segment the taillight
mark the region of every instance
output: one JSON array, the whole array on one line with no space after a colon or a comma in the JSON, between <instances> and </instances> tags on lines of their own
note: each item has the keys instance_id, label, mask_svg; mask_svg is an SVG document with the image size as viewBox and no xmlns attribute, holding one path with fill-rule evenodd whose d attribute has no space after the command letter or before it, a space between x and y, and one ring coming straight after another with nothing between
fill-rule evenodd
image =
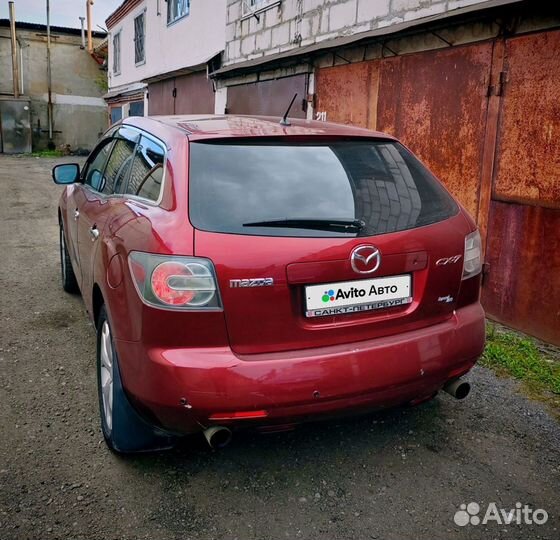
<instances>
[{"instance_id":1,"label":"taillight","mask_svg":"<svg viewBox=\"0 0 560 540\"><path fill-rule=\"evenodd\" d=\"M462 279L465 280L474 276L480 273L482 269L482 260L481 239L478 229L465 237L464 262Z\"/></svg>"},{"instance_id":2,"label":"taillight","mask_svg":"<svg viewBox=\"0 0 560 540\"><path fill-rule=\"evenodd\" d=\"M222 309L213 263L207 259L192 257L158 255L141 252L130 252L129 257L129 267L138 293L144 302L150 305L172 309Z\"/></svg>"}]
</instances>

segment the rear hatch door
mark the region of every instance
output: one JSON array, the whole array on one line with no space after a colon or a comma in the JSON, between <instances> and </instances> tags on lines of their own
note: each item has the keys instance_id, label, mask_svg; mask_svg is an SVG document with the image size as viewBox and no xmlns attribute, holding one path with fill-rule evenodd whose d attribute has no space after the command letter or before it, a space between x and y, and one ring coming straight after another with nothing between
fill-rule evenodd
<instances>
[{"instance_id":1,"label":"rear hatch door","mask_svg":"<svg viewBox=\"0 0 560 540\"><path fill-rule=\"evenodd\" d=\"M225 140L192 144L189 189L190 219L195 228L195 254L212 260L216 268L231 347L237 354L246 355L350 343L393 334L441 322L452 315L462 275L462 257L467 224L454 201L432 176L404 147L390 140L337 140L315 139L295 142L286 137L279 139ZM444 258L447 264L434 264Z\"/></svg>"}]
</instances>

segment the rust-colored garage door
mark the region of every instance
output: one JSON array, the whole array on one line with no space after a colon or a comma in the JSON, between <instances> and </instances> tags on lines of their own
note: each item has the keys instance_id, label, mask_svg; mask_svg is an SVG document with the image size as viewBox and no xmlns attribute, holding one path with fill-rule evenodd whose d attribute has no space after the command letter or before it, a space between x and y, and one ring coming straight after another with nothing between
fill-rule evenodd
<instances>
[{"instance_id":1,"label":"rust-colored garage door","mask_svg":"<svg viewBox=\"0 0 560 540\"><path fill-rule=\"evenodd\" d=\"M316 112L316 119L326 121L353 125L371 129L376 129L377 98L379 79L379 61L368 61L319 69L316 74L316 93L317 97Z\"/></svg>"},{"instance_id":2,"label":"rust-colored garage door","mask_svg":"<svg viewBox=\"0 0 560 540\"><path fill-rule=\"evenodd\" d=\"M380 64L377 128L397 136L419 156L459 199L475 219L477 218L487 105L487 93L492 57L492 43L484 43L462 47L452 48L385 59Z\"/></svg>"},{"instance_id":3,"label":"rust-colored garage door","mask_svg":"<svg viewBox=\"0 0 560 540\"><path fill-rule=\"evenodd\" d=\"M290 111L290 116L296 118L306 118L305 106L307 93L308 75L303 74L294 76L242 85L228 87L227 98L227 113L232 114L241 114L283 116L295 93L299 94Z\"/></svg>"},{"instance_id":4,"label":"rust-colored garage door","mask_svg":"<svg viewBox=\"0 0 560 540\"><path fill-rule=\"evenodd\" d=\"M150 116L157 115L170 115L174 114L174 99L173 92L175 83L173 79L168 79L148 84L148 113Z\"/></svg>"},{"instance_id":5,"label":"rust-colored garage door","mask_svg":"<svg viewBox=\"0 0 560 540\"><path fill-rule=\"evenodd\" d=\"M150 83L148 88L149 96L149 115L195 114L206 114L214 112L214 94L212 84L208 79L205 72L200 72L156 82Z\"/></svg>"},{"instance_id":6,"label":"rust-colored garage door","mask_svg":"<svg viewBox=\"0 0 560 540\"><path fill-rule=\"evenodd\" d=\"M214 95L212 83L207 77L205 72L202 72L175 78L175 87L176 91L175 104L175 114L203 114L214 113Z\"/></svg>"},{"instance_id":7,"label":"rust-colored garage door","mask_svg":"<svg viewBox=\"0 0 560 540\"><path fill-rule=\"evenodd\" d=\"M492 198L490 209L486 257L491 269L483 291L483 301L488 312L496 319L552 342L560 345L560 31L552 31L507 39L504 64L505 82L501 104Z\"/></svg>"}]
</instances>

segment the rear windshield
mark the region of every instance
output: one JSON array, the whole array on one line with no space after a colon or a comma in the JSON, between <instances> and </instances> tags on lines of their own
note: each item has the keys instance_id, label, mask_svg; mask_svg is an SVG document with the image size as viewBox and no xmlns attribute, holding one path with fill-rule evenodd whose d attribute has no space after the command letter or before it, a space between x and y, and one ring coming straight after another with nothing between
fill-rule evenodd
<instances>
[{"instance_id":1,"label":"rear windshield","mask_svg":"<svg viewBox=\"0 0 560 540\"><path fill-rule=\"evenodd\" d=\"M458 211L457 205L428 170L403 146L393 141L359 140L309 143L281 142L198 142L190 144L189 214L192 224L198 229L216 232L252 235L279 236L331 237L366 236L399 231L427 225L446 219Z\"/></svg>"}]
</instances>

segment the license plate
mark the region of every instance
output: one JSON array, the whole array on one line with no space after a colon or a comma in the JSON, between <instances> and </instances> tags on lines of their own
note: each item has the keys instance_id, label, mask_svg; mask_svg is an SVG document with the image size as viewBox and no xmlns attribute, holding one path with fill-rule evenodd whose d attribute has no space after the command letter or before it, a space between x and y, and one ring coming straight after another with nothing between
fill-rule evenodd
<instances>
[{"instance_id":1,"label":"license plate","mask_svg":"<svg viewBox=\"0 0 560 540\"><path fill-rule=\"evenodd\" d=\"M306 307L306 317L330 316L386 308L412 303L411 280L411 275L394 276L307 286L305 287Z\"/></svg>"}]
</instances>

